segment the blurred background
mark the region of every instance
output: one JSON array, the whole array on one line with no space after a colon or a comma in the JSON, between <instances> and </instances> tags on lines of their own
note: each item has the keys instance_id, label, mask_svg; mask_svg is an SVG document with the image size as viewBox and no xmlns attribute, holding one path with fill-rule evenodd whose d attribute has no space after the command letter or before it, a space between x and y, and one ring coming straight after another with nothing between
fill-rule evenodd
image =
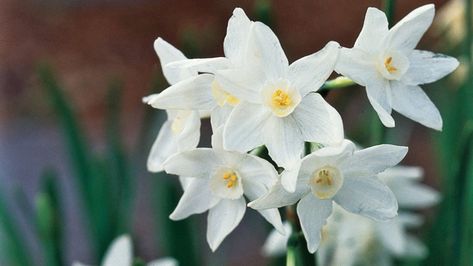
<instances>
[{"instance_id":1,"label":"blurred background","mask_svg":"<svg viewBox=\"0 0 473 266\"><path fill-rule=\"evenodd\" d=\"M0 0L0 265L70 265L74 260L97 265L111 240L121 233L130 233L134 241L135 255L145 261L165 256L174 256L184 265L260 265L269 261L261 255L261 247L270 229L254 211L249 211L241 224L223 243L218 252L212 253L205 242L206 215L193 216L182 222L171 222L167 217L175 206L181 193L176 178L146 172L146 161L151 145L166 114L141 103L141 97L164 90L167 86L152 45L157 36L163 38L181 50L189 57L210 57L223 55L223 43L228 19L235 7L242 7L252 20L260 20L270 25L277 35L290 61L319 50L330 40L338 41L343 46L351 48L361 28L367 7L382 7L381 1L317 0L281 1L259 0L252 1L184 0ZM469 191L455 191L459 187L467 187L466 170L457 175L458 171L472 164L457 158L469 158L470 136L471 127L465 127L471 116L471 81L467 80L468 64L464 63L455 73L437 83L423 87L439 108L446 123L443 133L435 132L400 116L396 116L397 126L382 133L384 142L410 146L409 154L402 164L421 166L425 171L425 182L443 193L445 201L438 208L425 211L427 223L417 234L425 239L433 236L432 231L453 230L455 221L439 220L457 199L451 195L461 194L460 207ZM419 45L422 49L445 53L468 62L468 52L464 44L467 37L464 17L465 1L434 1L437 9L436 21ZM367 132L371 127L373 115L363 88L354 86L329 93L328 100L341 114L344 120L346 136L366 146L375 142ZM433 1L396 1L394 21L398 20L417 7ZM202 128L203 134L202 146L208 146L210 141L210 121L205 121ZM456 243L446 237L446 245Z\"/></svg>"}]
</instances>

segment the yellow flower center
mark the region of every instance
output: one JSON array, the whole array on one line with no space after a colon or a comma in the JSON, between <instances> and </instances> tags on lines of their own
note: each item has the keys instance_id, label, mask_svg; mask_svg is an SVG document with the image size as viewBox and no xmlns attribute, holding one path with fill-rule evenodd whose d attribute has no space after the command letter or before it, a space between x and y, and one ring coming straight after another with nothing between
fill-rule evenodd
<instances>
[{"instance_id":1,"label":"yellow flower center","mask_svg":"<svg viewBox=\"0 0 473 266\"><path fill-rule=\"evenodd\" d=\"M292 100L288 93L284 92L282 89L278 89L276 90L275 90L272 96L272 105L276 107L282 109L286 108L291 105L292 101Z\"/></svg>"},{"instance_id":2,"label":"yellow flower center","mask_svg":"<svg viewBox=\"0 0 473 266\"><path fill-rule=\"evenodd\" d=\"M228 104L231 106L236 106L240 101L238 98L229 93L224 90L216 80L214 80L211 85L211 87L212 95L219 106L222 107L226 104Z\"/></svg>"},{"instance_id":3,"label":"yellow flower center","mask_svg":"<svg viewBox=\"0 0 473 266\"><path fill-rule=\"evenodd\" d=\"M340 188L343 183L343 177L338 169L334 167L330 166L325 166L316 170L310 179L310 183L311 189L314 195L321 199L325 199L332 198L337 192Z\"/></svg>"},{"instance_id":4,"label":"yellow flower center","mask_svg":"<svg viewBox=\"0 0 473 266\"><path fill-rule=\"evenodd\" d=\"M232 188L238 184L238 178L235 172L231 171L230 171L223 173L223 178L226 183L226 187L228 188Z\"/></svg>"},{"instance_id":5,"label":"yellow flower center","mask_svg":"<svg viewBox=\"0 0 473 266\"><path fill-rule=\"evenodd\" d=\"M392 74L393 73L397 71L398 70L397 68L393 66L392 62L393 60L392 56L390 56L386 58L384 62L384 65L387 71Z\"/></svg>"}]
</instances>

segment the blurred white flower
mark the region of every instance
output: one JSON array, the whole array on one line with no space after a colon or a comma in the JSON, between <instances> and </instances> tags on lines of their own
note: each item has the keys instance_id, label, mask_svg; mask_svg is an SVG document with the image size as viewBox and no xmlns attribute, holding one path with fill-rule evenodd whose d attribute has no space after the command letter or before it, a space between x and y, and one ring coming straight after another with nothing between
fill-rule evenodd
<instances>
[{"instance_id":1,"label":"blurred white flower","mask_svg":"<svg viewBox=\"0 0 473 266\"><path fill-rule=\"evenodd\" d=\"M205 110L201 110L201 115L198 111L185 109L179 110L167 110L167 121L163 124L153 145L150 152L147 163L148 170L152 172L158 172L163 171L162 164L168 157L177 152L195 148L198 144L200 136L200 116L205 114ZM168 63L175 61L186 59L186 57L177 49L159 37L154 44L155 50L160 60L165 78L171 84L175 84L197 76L197 72L185 69L175 69L167 67ZM144 103L151 103L159 94L143 98Z\"/></svg>"},{"instance_id":2,"label":"blurred white flower","mask_svg":"<svg viewBox=\"0 0 473 266\"><path fill-rule=\"evenodd\" d=\"M263 255L268 257L273 256L278 256L285 255L287 251L287 244L288 240L292 233L292 228L289 222L287 221L283 223L285 234L281 234L278 230L272 230L268 236L262 248Z\"/></svg>"},{"instance_id":3,"label":"blurred white flower","mask_svg":"<svg viewBox=\"0 0 473 266\"><path fill-rule=\"evenodd\" d=\"M434 82L453 71L459 64L456 59L445 55L415 49L422 36L431 24L435 13L435 9L433 3L415 9L389 30L388 23L385 13L375 8L368 8L363 27L352 49L342 48L335 70L339 73L366 87L368 98L371 104L376 111L383 124L388 127L394 127L395 123L391 115L393 109L407 117L428 127L438 130L442 130L442 119L438 110L428 97L418 85Z\"/></svg>"},{"instance_id":4,"label":"blurred white flower","mask_svg":"<svg viewBox=\"0 0 473 266\"><path fill-rule=\"evenodd\" d=\"M332 213L333 200L347 211L381 221L392 219L397 215L398 205L395 197L391 190L377 178L377 174L399 163L407 153L407 147L388 145L380 145L357 151L353 143L345 140L342 146L323 148L312 153L302 159L301 166L297 178L297 184L295 193L289 193L282 188L281 182L276 183L266 195L250 203L249 206L256 209L276 208L294 204L298 201L297 212L301 225L302 230L307 241L308 249L311 253L317 251L321 238L321 230L327 219Z\"/></svg>"},{"instance_id":5,"label":"blurred white flower","mask_svg":"<svg viewBox=\"0 0 473 266\"><path fill-rule=\"evenodd\" d=\"M103 266L132 266L133 260L133 253L131 240L128 235L122 235L114 240L107 251L101 264ZM148 266L178 266L178 262L172 258L163 258L151 262L146 265ZM75 262L71 265L76 266L86 266L86 264Z\"/></svg>"},{"instance_id":6,"label":"blurred white flower","mask_svg":"<svg viewBox=\"0 0 473 266\"><path fill-rule=\"evenodd\" d=\"M167 173L179 175L190 179L185 187L184 192L176 208L170 216L174 221L186 218L190 215L209 211L207 222L207 240L211 250L215 251L227 235L231 233L241 221L246 210L246 197L251 201L256 199L267 193L272 184L277 181L277 172L271 164L260 158L249 154L227 151L222 149L221 130L217 130L212 137L212 148L198 148L173 155L164 164L164 168ZM285 233L278 209L269 209L258 212L279 231Z\"/></svg>"},{"instance_id":7,"label":"blurred white flower","mask_svg":"<svg viewBox=\"0 0 473 266\"><path fill-rule=\"evenodd\" d=\"M343 139L343 126L341 118L337 111L326 102L316 91L320 88L332 72L338 56L339 46L337 42L330 42L320 51L300 59L289 65L278 39L269 27L256 21L248 38L249 52L254 57L248 57L247 65L241 67L217 71L216 79L227 91L239 98L241 102L234 109L230 115L224 129L224 148L244 152L261 145L266 146L272 159L287 170L297 168L303 151L304 141L328 144L340 143ZM282 183L285 189L292 192L295 188L295 180L283 177Z\"/></svg>"}]
</instances>

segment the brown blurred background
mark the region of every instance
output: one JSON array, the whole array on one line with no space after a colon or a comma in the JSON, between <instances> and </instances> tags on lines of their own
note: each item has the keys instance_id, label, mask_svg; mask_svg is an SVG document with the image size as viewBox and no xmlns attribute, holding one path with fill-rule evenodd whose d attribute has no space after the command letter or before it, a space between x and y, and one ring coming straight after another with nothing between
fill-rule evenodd
<instances>
[{"instance_id":1,"label":"brown blurred background","mask_svg":"<svg viewBox=\"0 0 473 266\"><path fill-rule=\"evenodd\" d=\"M6 190L21 186L32 198L37 190L39 174L46 166L59 168L65 196L67 222L66 231L67 261L79 260L90 263L91 256L83 235L84 225L77 210L78 206L74 185L70 178L70 171L61 135L43 90L38 83L37 70L38 63L46 63L52 66L78 114L95 149L99 152L103 147L103 128L106 91L112 79L123 82L123 112L122 130L130 149L137 142L144 112L147 108L140 100L154 89L158 91L165 88L158 60L152 46L158 35L186 52L188 56L206 57L222 55L222 45L227 21L235 7L242 7L251 19L256 19L255 10L269 1L252 1L184 0L180 1L164 0L157 1L135 0L0 0L0 177ZM344 46L351 47L361 28L366 8L370 6L380 7L380 1L322 0L271 1L271 25L278 36L290 61L318 50L332 39ZM138 244L136 253L147 260L161 256L160 248L155 238L152 208L149 202L153 192L146 177L139 179L134 224L134 239ZM263 223L251 215L222 245L222 249L234 250L226 253L231 257L232 265L258 265L262 260L259 249L265 237L261 229ZM407 164L424 166L428 182L435 186L438 182L428 130L403 119L401 123L410 133L393 130L387 133L397 137L392 138L410 146ZM349 102L338 99L340 92L333 93L329 99L342 113L348 133L351 125L348 121L355 120L366 111L359 108L367 103L363 89L353 89ZM432 1L404 1L397 1L396 21L414 8ZM217 252L208 263L218 265L222 253ZM428 47L429 38L425 37L421 46ZM446 1L434 1L438 9ZM207 246L200 249L210 256ZM149 150L142 150L145 157ZM144 160L141 168L145 171ZM243 240L250 244L242 245Z\"/></svg>"}]
</instances>

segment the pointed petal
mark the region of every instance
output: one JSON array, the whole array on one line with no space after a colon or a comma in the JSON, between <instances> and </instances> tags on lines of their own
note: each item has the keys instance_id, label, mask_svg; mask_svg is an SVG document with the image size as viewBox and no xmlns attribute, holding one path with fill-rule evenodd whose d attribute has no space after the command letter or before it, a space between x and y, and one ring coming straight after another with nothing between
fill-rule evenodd
<instances>
[{"instance_id":1,"label":"pointed petal","mask_svg":"<svg viewBox=\"0 0 473 266\"><path fill-rule=\"evenodd\" d=\"M403 254L405 257L424 258L428 255L428 250L424 243L421 242L418 238L408 235L406 237L406 244L405 253Z\"/></svg>"},{"instance_id":2,"label":"pointed petal","mask_svg":"<svg viewBox=\"0 0 473 266\"><path fill-rule=\"evenodd\" d=\"M223 138L224 148L228 150L234 150L242 152L245 152L263 144L262 133L264 130L266 121L271 114L268 110L261 106L254 104L243 102L236 106L230 115L224 129Z\"/></svg>"},{"instance_id":3,"label":"pointed petal","mask_svg":"<svg viewBox=\"0 0 473 266\"><path fill-rule=\"evenodd\" d=\"M236 200L221 200L216 206L209 210L207 222L207 241L212 251L215 251L227 235L231 233L241 221L244 215L246 209L246 205L243 197Z\"/></svg>"},{"instance_id":4,"label":"pointed petal","mask_svg":"<svg viewBox=\"0 0 473 266\"><path fill-rule=\"evenodd\" d=\"M345 176L358 177L363 177L372 176L382 172L387 169L396 165L404 158L408 151L408 147L385 144L378 145L354 152L352 156L341 162L340 166Z\"/></svg>"},{"instance_id":5,"label":"pointed petal","mask_svg":"<svg viewBox=\"0 0 473 266\"><path fill-rule=\"evenodd\" d=\"M411 12L400 21L396 25L390 29L385 41L385 46L389 49L398 50L406 52L409 52L415 48L422 37L432 23L435 12L435 8L433 4L430 4L419 7Z\"/></svg>"},{"instance_id":6,"label":"pointed petal","mask_svg":"<svg viewBox=\"0 0 473 266\"><path fill-rule=\"evenodd\" d=\"M182 52L177 49L173 46L161 38L157 38L154 43L154 48L159 58L163 71L165 77L168 83L172 85L180 81L196 75L197 75L197 71L191 71L183 69L170 68L166 65L172 62L183 60L187 59Z\"/></svg>"},{"instance_id":7,"label":"pointed petal","mask_svg":"<svg viewBox=\"0 0 473 266\"><path fill-rule=\"evenodd\" d=\"M180 133L176 134L176 141L178 145L178 152L190 150L197 147L200 139L200 130L201 122L198 111L178 111L177 116L182 115L182 118L177 119L186 119L183 121L184 125Z\"/></svg>"},{"instance_id":8,"label":"pointed petal","mask_svg":"<svg viewBox=\"0 0 473 266\"><path fill-rule=\"evenodd\" d=\"M214 73L218 70L226 69L230 67L231 65L230 61L224 57L216 57L214 58L202 58L188 59L176 61L170 63L165 66L169 69L177 70L182 69L189 71L204 73Z\"/></svg>"},{"instance_id":9,"label":"pointed petal","mask_svg":"<svg viewBox=\"0 0 473 266\"><path fill-rule=\"evenodd\" d=\"M419 86L408 86L399 82L392 82L392 96L393 94L392 105L393 109L405 116L423 125L433 129L441 131L443 125L442 118L437 108L425 93Z\"/></svg>"},{"instance_id":10,"label":"pointed petal","mask_svg":"<svg viewBox=\"0 0 473 266\"><path fill-rule=\"evenodd\" d=\"M389 251L391 253L398 256L402 255L405 250L406 246L406 234L402 225L398 222L397 218L392 219L394 220L389 221L376 223L376 229L382 243L383 247L387 248Z\"/></svg>"},{"instance_id":11,"label":"pointed petal","mask_svg":"<svg viewBox=\"0 0 473 266\"><path fill-rule=\"evenodd\" d=\"M107 251L104 257L103 266L128 266L132 264L132 245L130 237L127 235L123 235L114 240Z\"/></svg>"},{"instance_id":12,"label":"pointed petal","mask_svg":"<svg viewBox=\"0 0 473 266\"><path fill-rule=\"evenodd\" d=\"M264 24L260 22L255 22L253 30L250 34L248 55L253 55L249 64L253 65L263 70L266 80L276 80L280 78L286 77L289 64L285 54L278 39L272 30Z\"/></svg>"},{"instance_id":13,"label":"pointed petal","mask_svg":"<svg viewBox=\"0 0 473 266\"><path fill-rule=\"evenodd\" d=\"M401 82L411 85L415 85L431 83L436 81L442 78L455 70L459 66L459 61L455 58L441 54L436 54L428 51L414 50L409 57L409 69L403 77Z\"/></svg>"},{"instance_id":14,"label":"pointed petal","mask_svg":"<svg viewBox=\"0 0 473 266\"><path fill-rule=\"evenodd\" d=\"M385 14L380 10L376 8L370 7L367 10L364 21L363 27L354 45L354 47L362 50L366 52L371 53L375 52L379 46L379 40L381 40L387 35L388 31L388 22Z\"/></svg>"},{"instance_id":15,"label":"pointed petal","mask_svg":"<svg viewBox=\"0 0 473 266\"><path fill-rule=\"evenodd\" d=\"M261 103L261 97L259 92L260 88L265 84L264 75L259 68L248 66L244 68L234 68L223 70L217 71L216 78L217 81L225 91L233 95L237 98L251 103Z\"/></svg>"},{"instance_id":16,"label":"pointed petal","mask_svg":"<svg viewBox=\"0 0 473 266\"><path fill-rule=\"evenodd\" d=\"M215 154L213 150L208 148L198 148L193 150L181 152L172 156L164 162L164 168L167 173L172 174L183 176L203 178L209 178L213 171L215 165L219 164L219 158Z\"/></svg>"},{"instance_id":17,"label":"pointed petal","mask_svg":"<svg viewBox=\"0 0 473 266\"><path fill-rule=\"evenodd\" d=\"M222 107L218 106L212 110L211 116L210 117L212 129L217 128L224 126L234 108L234 107L227 104L223 106Z\"/></svg>"},{"instance_id":18,"label":"pointed petal","mask_svg":"<svg viewBox=\"0 0 473 266\"><path fill-rule=\"evenodd\" d=\"M303 96L312 91L317 91L327 79L333 71L336 62L338 57L340 45L336 42L330 41L322 50L302 58L289 65L288 78L291 83L300 93Z\"/></svg>"},{"instance_id":19,"label":"pointed petal","mask_svg":"<svg viewBox=\"0 0 473 266\"><path fill-rule=\"evenodd\" d=\"M301 225L302 230L307 242L307 246L310 253L314 253L318 249L321 239L321 231L332 211L332 200L321 200L315 197L311 194L309 194L300 200L297 206L297 214L299 218Z\"/></svg>"},{"instance_id":20,"label":"pointed petal","mask_svg":"<svg viewBox=\"0 0 473 266\"><path fill-rule=\"evenodd\" d=\"M241 8L235 8L231 17L228 22L227 31L224 41L224 52L226 57L230 59L233 63L238 65L245 58L245 54L248 41L251 30L252 23Z\"/></svg>"},{"instance_id":21,"label":"pointed petal","mask_svg":"<svg viewBox=\"0 0 473 266\"><path fill-rule=\"evenodd\" d=\"M344 137L343 123L341 117L337 111L325 101L321 95L317 93L310 93L302 99L301 103L297 106L292 115L299 126L304 141L315 142L327 145L331 145L340 143L343 141Z\"/></svg>"},{"instance_id":22,"label":"pointed petal","mask_svg":"<svg viewBox=\"0 0 473 266\"><path fill-rule=\"evenodd\" d=\"M436 191L429 187L424 185L415 183L409 180L399 180L390 183L389 186L395 195L398 200L399 206L403 208L425 208L430 207L434 205L439 202L440 198L440 194Z\"/></svg>"},{"instance_id":23,"label":"pointed petal","mask_svg":"<svg viewBox=\"0 0 473 266\"><path fill-rule=\"evenodd\" d=\"M281 118L273 116L271 116L266 122L264 133L265 143L271 158L280 166L290 169L294 168L295 164L300 160L303 150L304 142L302 138L302 134L296 121L293 116L289 116Z\"/></svg>"},{"instance_id":24,"label":"pointed petal","mask_svg":"<svg viewBox=\"0 0 473 266\"><path fill-rule=\"evenodd\" d=\"M335 71L340 74L349 78L358 84L363 86L367 86L367 84L372 84L379 83L379 80L383 79L376 68L375 62L375 58L373 56L366 52L356 48L350 49L345 48L341 48L339 54L338 59L335 66Z\"/></svg>"},{"instance_id":25,"label":"pointed petal","mask_svg":"<svg viewBox=\"0 0 473 266\"><path fill-rule=\"evenodd\" d=\"M285 222L283 225L285 233L286 234L282 234L275 230L272 230L268 236L264 244L263 243L262 251L263 255L269 257L285 255L286 254L287 246L287 242L292 232L292 230L291 226L289 222Z\"/></svg>"},{"instance_id":26,"label":"pointed petal","mask_svg":"<svg viewBox=\"0 0 473 266\"><path fill-rule=\"evenodd\" d=\"M285 168L283 172L281 174L281 183L285 190L289 192L295 192L297 185L297 180L299 175L299 171L301 166L302 160L299 160L290 167L292 168Z\"/></svg>"},{"instance_id":27,"label":"pointed petal","mask_svg":"<svg viewBox=\"0 0 473 266\"><path fill-rule=\"evenodd\" d=\"M218 198L214 197L210 189L209 181L204 179L193 178L189 178L190 181L186 188L175 209L170 215L170 219L175 220L180 220L184 219L193 214L197 214L202 213L215 206L219 202Z\"/></svg>"},{"instance_id":28,"label":"pointed petal","mask_svg":"<svg viewBox=\"0 0 473 266\"><path fill-rule=\"evenodd\" d=\"M392 89L390 87L391 83L386 80L380 79L378 82L366 84L366 90L368 98L372 106L377 113L382 123L387 127L394 127L395 125L394 119L392 118L391 113L392 109L391 105L392 105L390 97Z\"/></svg>"},{"instance_id":29,"label":"pointed petal","mask_svg":"<svg viewBox=\"0 0 473 266\"><path fill-rule=\"evenodd\" d=\"M249 203L248 206L254 209L264 209L277 208L286 206L294 204L306 194L308 193L309 187L305 184L299 183L297 187L295 192L291 193L285 190L282 185L280 181L271 187L270 191L265 195Z\"/></svg>"},{"instance_id":30,"label":"pointed petal","mask_svg":"<svg viewBox=\"0 0 473 266\"><path fill-rule=\"evenodd\" d=\"M182 109L186 110L190 109L195 110L211 110L216 104L211 92L211 84L214 80L214 76L209 74L204 74L186 79L175 84L169 87L162 92L142 99L148 104L155 108L162 109Z\"/></svg>"},{"instance_id":31,"label":"pointed petal","mask_svg":"<svg viewBox=\"0 0 473 266\"><path fill-rule=\"evenodd\" d=\"M340 206L350 212L368 217L377 221L385 221L393 218L397 215L398 205L394 195L390 189L375 177L345 177L344 183L333 199L340 205Z\"/></svg>"},{"instance_id":32,"label":"pointed petal","mask_svg":"<svg viewBox=\"0 0 473 266\"><path fill-rule=\"evenodd\" d=\"M177 152L178 148L175 139L172 134L171 123L170 121L166 121L162 126L157 137L152 146L147 162L147 167L148 171L153 172L158 172L163 171L162 163L166 160L172 155Z\"/></svg>"}]
</instances>

